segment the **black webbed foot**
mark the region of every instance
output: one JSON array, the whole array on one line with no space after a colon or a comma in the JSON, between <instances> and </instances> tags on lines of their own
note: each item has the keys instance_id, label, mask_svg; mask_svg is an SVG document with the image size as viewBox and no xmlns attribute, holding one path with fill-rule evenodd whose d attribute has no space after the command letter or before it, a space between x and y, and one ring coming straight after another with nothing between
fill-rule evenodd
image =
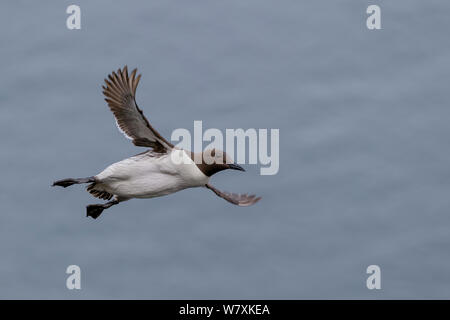
<instances>
[{"instance_id":1,"label":"black webbed foot","mask_svg":"<svg viewBox=\"0 0 450 320\"><path fill-rule=\"evenodd\" d=\"M103 211L104 210L110 207L119 203L119 201L117 200L112 200L114 201L110 201L104 204L95 204L89 205L86 207L87 211L87 217L91 216L92 218L96 219L100 216Z\"/></svg>"},{"instance_id":2,"label":"black webbed foot","mask_svg":"<svg viewBox=\"0 0 450 320\"><path fill-rule=\"evenodd\" d=\"M101 204L94 204L93 205L89 205L86 207L87 211L87 212L86 216L89 217L89 216L93 218L93 219L97 219L101 214L105 208L105 206Z\"/></svg>"}]
</instances>

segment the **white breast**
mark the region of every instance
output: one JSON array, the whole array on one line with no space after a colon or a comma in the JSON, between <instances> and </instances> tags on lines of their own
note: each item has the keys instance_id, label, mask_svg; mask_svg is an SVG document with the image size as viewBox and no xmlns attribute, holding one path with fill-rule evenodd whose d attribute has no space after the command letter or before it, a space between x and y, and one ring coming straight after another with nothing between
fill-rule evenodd
<instances>
[{"instance_id":1,"label":"white breast","mask_svg":"<svg viewBox=\"0 0 450 320\"><path fill-rule=\"evenodd\" d=\"M100 182L104 190L108 192L123 198L150 198L170 194L186 188L203 186L208 182L209 178L201 172L189 156L184 150L174 149L171 154L155 156L153 153L145 153L121 161L113 164L107 168L96 177ZM175 158L183 161L173 161Z\"/></svg>"}]
</instances>

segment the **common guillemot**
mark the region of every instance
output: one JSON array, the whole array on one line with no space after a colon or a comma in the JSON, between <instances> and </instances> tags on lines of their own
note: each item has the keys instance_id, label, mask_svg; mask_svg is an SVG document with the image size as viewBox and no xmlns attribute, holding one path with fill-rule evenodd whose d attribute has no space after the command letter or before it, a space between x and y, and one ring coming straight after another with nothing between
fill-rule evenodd
<instances>
[{"instance_id":1,"label":"common guillemot","mask_svg":"<svg viewBox=\"0 0 450 320\"><path fill-rule=\"evenodd\" d=\"M222 150L206 150L201 153L195 153L178 148L165 139L152 127L140 108L136 105L136 91L141 75L136 76L137 68L128 75L127 65L122 70L114 71L105 79L106 87L102 86L105 99L115 118L117 126L121 132L137 146L152 148L144 152L113 164L97 175L85 178L71 178L55 181L52 186L60 186L65 188L74 184L90 183L86 190L95 197L110 201L103 204L87 205L87 215L95 219L99 217L103 210L124 201L134 198L152 198L170 194L187 188L200 187L205 187L211 190L218 196L238 206L249 206L262 199L253 195L230 193L221 191L209 184L210 177L217 172L227 169L231 169L245 171L242 167L232 162Z\"/></svg>"}]
</instances>

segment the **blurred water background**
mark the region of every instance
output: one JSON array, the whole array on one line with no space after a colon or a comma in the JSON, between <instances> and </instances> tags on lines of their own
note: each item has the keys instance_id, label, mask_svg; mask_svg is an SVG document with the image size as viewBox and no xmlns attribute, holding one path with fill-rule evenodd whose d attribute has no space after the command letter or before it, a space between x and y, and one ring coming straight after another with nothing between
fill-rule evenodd
<instances>
[{"instance_id":1,"label":"blurred water background","mask_svg":"<svg viewBox=\"0 0 450 320\"><path fill-rule=\"evenodd\" d=\"M0 92L1 179L0 184L0 298L86 298L258 298L343 298L450 298L450 153L449 148L450 2L432 0L360 1L235 0L221 1L77 1L81 8L82 30L66 29L66 9L73 1L5 1L0 4L1 75ZM85 205L99 202L78 186L67 189L49 187L54 179L94 175L110 164L141 151L119 134L101 93L102 79L111 71L127 64L143 73L136 99L154 126L167 138L175 128L192 129L194 120L202 120L204 128L280 128L280 172L274 176L259 176L259 166L245 166L248 172L224 172L211 179L222 190L257 193L264 200L250 208L238 208L199 188L156 199L130 201L111 208L97 221L85 217ZM373 263L382 267L382 290L367 290L365 269ZM382 30L370 31L366 28L366 8L370 3L381 6ZM67 265L78 264L82 271L82 289L70 291L65 287Z\"/></svg>"}]
</instances>

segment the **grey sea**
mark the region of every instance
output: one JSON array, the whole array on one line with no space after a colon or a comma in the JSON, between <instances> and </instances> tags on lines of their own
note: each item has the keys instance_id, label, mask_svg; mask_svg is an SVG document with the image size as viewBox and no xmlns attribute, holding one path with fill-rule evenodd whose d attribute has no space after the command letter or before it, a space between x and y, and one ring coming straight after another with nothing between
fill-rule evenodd
<instances>
[{"instance_id":1,"label":"grey sea","mask_svg":"<svg viewBox=\"0 0 450 320\"><path fill-rule=\"evenodd\" d=\"M51 299L345 299L450 298L450 37L450 1L395 0L333 0L299 1L295 0L97 1L77 0L81 10L81 30L66 29L68 1L3 1L0 5L0 134L1 138L0 221L0 298ZM205 189L191 189L161 198L129 201L107 210L97 221L86 217L85 206L97 202L80 185L66 189L50 187L55 179L95 175L110 164L143 151L122 137L102 96L101 85L107 74L127 64L143 73L136 100L156 129L168 139L176 128L193 129L194 120L202 120L204 129L251 128L280 129L280 166L277 175L260 175L260 165L244 165L248 172L230 171L214 175L211 182L222 190L254 193L263 197L258 204L245 208L231 205ZM66 267L77 264L81 269L81 290L66 289ZM375 4L381 7L381 30L368 30L366 7ZM381 269L381 289L368 290L366 268L375 264Z\"/></svg>"}]
</instances>

